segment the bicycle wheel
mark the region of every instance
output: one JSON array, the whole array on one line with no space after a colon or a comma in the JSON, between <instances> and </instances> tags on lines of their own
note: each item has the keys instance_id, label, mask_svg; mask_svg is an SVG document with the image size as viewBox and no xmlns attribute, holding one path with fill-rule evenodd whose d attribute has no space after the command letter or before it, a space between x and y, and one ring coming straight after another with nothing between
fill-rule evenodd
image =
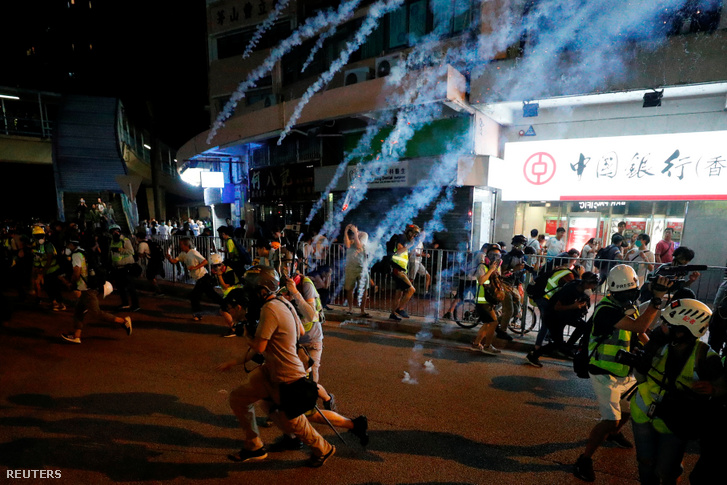
<instances>
[{"instance_id":1,"label":"bicycle wheel","mask_svg":"<svg viewBox=\"0 0 727 485\"><path fill-rule=\"evenodd\" d=\"M458 320L455 320L456 324L463 328L472 328L478 325L479 321L475 310L473 302L470 300L466 300L462 308L463 312L462 318Z\"/></svg>"},{"instance_id":2,"label":"bicycle wheel","mask_svg":"<svg viewBox=\"0 0 727 485\"><path fill-rule=\"evenodd\" d=\"M529 305L524 311L524 315L514 318L509 324L508 326L511 331L517 334L523 335L528 333L535 328L539 319L539 313L536 307ZM523 321L523 317L524 316L524 324Z\"/></svg>"}]
</instances>

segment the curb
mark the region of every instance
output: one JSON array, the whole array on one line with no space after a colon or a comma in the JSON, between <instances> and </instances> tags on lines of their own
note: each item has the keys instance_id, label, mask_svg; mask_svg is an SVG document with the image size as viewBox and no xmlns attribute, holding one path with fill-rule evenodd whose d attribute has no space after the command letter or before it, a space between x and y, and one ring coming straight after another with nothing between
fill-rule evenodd
<instances>
[{"instance_id":1,"label":"curb","mask_svg":"<svg viewBox=\"0 0 727 485\"><path fill-rule=\"evenodd\" d=\"M379 314L386 313L368 309L373 318L359 318L355 315L348 315L344 308L331 305L334 309L325 311L326 319L326 325L339 326L345 322L348 327L364 329L379 330L417 336L423 331L432 333L426 339L432 338L451 341L469 346L477 334L478 327L467 329L460 327L453 322L442 320L433 321L424 317L412 317L408 320L396 321L391 320L386 316ZM497 338L495 339L496 347L525 353L529 352L534 344L536 334L531 332L522 336L508 332L513 338L512 342ZM193 286L189 284L164 281L158 281L159 286L165 295L182 299L186 299ZM148 280L140 279L135 281L138 289L151 291L152 287ZM208 302L203 297L203 303Z\"/></svg>"}]
</instances>

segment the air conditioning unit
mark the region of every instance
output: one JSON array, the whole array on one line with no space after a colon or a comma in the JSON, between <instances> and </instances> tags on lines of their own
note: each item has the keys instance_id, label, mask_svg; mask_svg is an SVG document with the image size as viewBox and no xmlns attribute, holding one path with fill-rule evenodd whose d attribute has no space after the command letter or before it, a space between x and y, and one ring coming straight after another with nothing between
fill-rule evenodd
<instances>
[{"instance_id":1,"label":"air conditioning unit","mask_svg":"<svg viewBox=\"0 0 727 485\"><path fill-rule=\"evenodd\" d=\"M370 73L370 68L363 68L351 69L344 72L344 86L347 86L360 83L368 80Z\"/></svg>"},{"instance_id":2,"label":"air conditioning unit","mask_svg":"<svg viewBox=\"0 0 727 485\"><path fill-rule=\"evenodd\" d=\"M404 62L404 59L401 53L380 57L376 59L376 78L380 78L389 75L392 69L399 64Z\"/></svg>"},{"instance_id":3,"label":"air conditioning unit","mask_svg":"<svg viewBox=\"0 0 727 485\"><path fill-rule=\"evenodd\" d=\"M280 99L278 94L268 94L264 96L263 101L264 107L269 107L278 104L279 100Z\"/></svg>"}]
</instances>

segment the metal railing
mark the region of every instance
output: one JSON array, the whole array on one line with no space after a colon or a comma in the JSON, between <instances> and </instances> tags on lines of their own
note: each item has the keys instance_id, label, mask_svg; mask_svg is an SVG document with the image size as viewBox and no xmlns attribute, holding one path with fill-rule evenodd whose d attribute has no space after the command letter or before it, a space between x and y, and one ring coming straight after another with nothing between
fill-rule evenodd
<instances>
[{"instance_id":1,"label":"metal railing","mask_svg":"<svg viewBox=\"0 0 727 485\"><path fill-rule=\"evenodd\" d=\"M458 318L462 318L465 312L473 312L477 289L477 283L474 275L478 265L484 256L479 252L466 252L446 250L424 250L420 259L410 255L409 276L416 290L406 309L410 315L439 320L448 311L455 313ZM316 253L307 249L304 243L300 246L299 255L310 255L299 260L299 268L304 273L327 268L331 270L330 303L343 306L348 304L343 288L346 274L346 248L341 244L329 244L323 252ZM371 285L368 291L365 308L390 313L395 302L396 286L394 277L385 263L379 262L370 267ZM698 279L689 286L699 300L711 306L720 285L725 278L725 267L710 267L705 271L701 271ZM209 260L210 254L224 251L224 243L219 237L200 237L193 238L199 252ZM166 280L190 284L194 282L182 264L174 265L165 260ZM180 236L170 236L166 238L154 237L165 252L170 251L174 257L178 254ZM555 266L543 255L526 257L527 263L537 270L545 266ZM537 307L527 295L527 286L535 277L526 271L521 274L522 293L528 300L528 307ZM590 313L607 291L604 283L593 292ZM567 267L577 264L589 266L582 258L559 258L558 264ZM630 262L631 266L644 275L653 273L660 266L655 263L653 271L649 271L646 263ZM245 239L237 242L248 251L252 258L256 257L253 239ZM359 307L359 294L354 294L354 307ZM526 312L521 317L527 318Z\"/></svg>"}]
</instances>

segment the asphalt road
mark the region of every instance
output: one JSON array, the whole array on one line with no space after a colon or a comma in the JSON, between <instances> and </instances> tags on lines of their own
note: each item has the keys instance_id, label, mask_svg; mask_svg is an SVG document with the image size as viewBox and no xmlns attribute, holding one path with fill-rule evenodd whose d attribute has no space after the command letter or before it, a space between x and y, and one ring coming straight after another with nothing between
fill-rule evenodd
<instances>
[{"instance_id":1,"label":"asphalt road","mask_svg":"<svg viewBox=\"0 0 727 485\"><path fill-rule=\"evenodd\" d=\"M588 381L575 378L568 362L546 359L542 370L524 364L524 353L507 350L497 358L474 353L457 341L417 340L414 336L364 329L334 322L326 323L321 382L337 396L340 413L353 417L363 413L369 417L371 442L365 450L351 434L343 434L348 444L344 446L329 428L315 425L338 451L320 470L302 467L307 451L278 453L258 464L238 464L228 461L225 455L240 448L241 435L227 402L227 394L246 377L240 367L228 373L215 372L215 366L243 350L243 339L219 337L223 329L220 317L210 315L201 323L192 322L187 301L168 298L142 298L143 311L133 315L134 331L130 337L120 328L97 324L85 327L81 345L65 344L58 336L72 327L70 311L58 313L20 310L0 330L0 481L8 484L7 470L59 470L62 476L53 482L77 484L227 482L255 484L555 484L582 483L571 475L571 465L584 447L586 435L599 416ZM636 483L636 463L633 451L604 446L596 455L597 483ZM274 428L264 428L263 439L269 443L280 433ZM685 463L690 471L696 457L691 452ZM49 479L24 479L21 483L44 483ZM103 306L119 303L114 295ZM407 371L412 383L403 382Z\"/></svg>"}]
</instances>

